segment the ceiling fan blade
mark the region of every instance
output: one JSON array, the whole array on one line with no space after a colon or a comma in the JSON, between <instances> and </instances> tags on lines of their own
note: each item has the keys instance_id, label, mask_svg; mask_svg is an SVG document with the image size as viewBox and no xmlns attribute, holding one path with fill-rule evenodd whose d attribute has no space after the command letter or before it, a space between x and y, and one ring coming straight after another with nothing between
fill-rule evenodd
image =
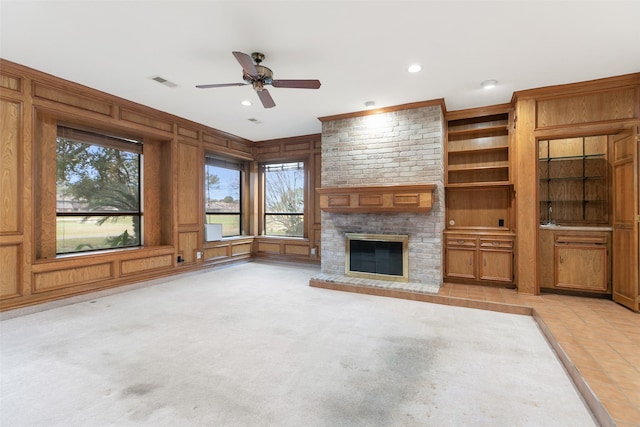
<instances>
[{"instance_id":1,"label":"ceiling fan blade","mask_svg":"<svg viewBox=\"0 0 640 427\"><path fill-rule=\"evenodd\" d=\"M288 88L297 88L316 89L320 88L321 84L320 80L273 80L271 85L275 87Z\"/></svg>"},{"instance_id":2,"label":"ceiling fan blade","mask_svg":"<svg viewBox=\"0 0 640 427\"><path fill-rule=\"evenodd\" d=\"M266 108L270 108L275 107L275 103L272 98L268 91L269 90L264 89L260 91L256 91L265 109Z\"/></svg>"},{"instance_id":3,"label":"ceiling fan blade","mask_svg":"<svg viewBox=\"0 0 640 427\"><path fill-rule=\"evenodd\" d=\"M233 86L243 86L248 84L246 83L227 83L225 84L214 84L196 85L196 88L206 89L209 88L228 87Z\"/></svg>"},{"instance_id":4,"label":"ceiling fan blade","mask_svg":"<svg viewBox=\"0 0 640 427\"><path fill-rule=\"evenodd\" d=\"M258 72L254 65L251 57L245 53L234 51L233 54L242 67L245 73L253 77L258 77Z\"/></svg>"}]
</instances>

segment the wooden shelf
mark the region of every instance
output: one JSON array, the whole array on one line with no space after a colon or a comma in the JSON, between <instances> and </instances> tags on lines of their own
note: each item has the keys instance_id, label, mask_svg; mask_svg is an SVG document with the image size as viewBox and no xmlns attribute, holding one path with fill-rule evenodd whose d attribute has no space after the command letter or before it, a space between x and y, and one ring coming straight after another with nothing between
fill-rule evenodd
<instances>
[{"instance_id":1,"label":"wooden shelf","mask_svg":"<svg viewBox=\"0 0 640 427\"><path fill-rule=\"evenodd\" d=\"M550 203L554 204L571 203L607 203L607 201L605 200L588 200L582 199L570 200L565 199L561 200L540 200L539 203L543 203L545 204Z\"/></svg>"},{"instance_id":2,"label":"wooden shelf","mask_svg":"<svg viewBox=\"0 0 640 427\"><path fill-rule=\"evenodd\" d=\"M513 187L513 183L502 181L488 181L486 182L460 183L451 183L444 186L447 188L459 188L480 187L491 187L489 188L498 187Z\"/></svg>"},{"instance_id":3,"label":"wooden shelf","mask_svg":"<svg viewBox=\"0 0 640 427\"><path fill-rule=\"evenodd\" d=\"M469 186L478 185L487 186L493 184L508 184L509 171L508 167L487 167L479 168L475 168L455 170L449 170L447 173L447 187L456 184L464 184Z\"/></svg>"},{"instance_id":4,"label":"wooden shelf","mask_svg":"<svg viewBox=\"0 0 640 427\"><path fill-rule=\"evenodd\" d=\"M540 181L544 182L557 181L574 181L597 180L601 180L606 178L603 176L569 176L567 177L544 178L540 178Z\"/></svg>"},{"instance_id":5,"label":"wooden shelf","mask_svg":"<svg viewBox=\"0 0 640 427\"><path fill-rule=\"evenodd\" d=\"M449 172L466 171L482 170L503 169L507 169L509 168L508 164L506 165L500 165L478 166L473 166L449 167Z\"/></svg>"},{"instance_id":6,"label":"wooden shelf","mask_svg":"<svg viewBox=\"0 0 640 427\"><path fill-rule=\"evenodd\" d=\"M436 184L419 184L414 185L365 186L355 187L331 187L317 188L316 190L320 197L320 209L326 212L345 213L403 212L427 212L431 210L433 203L433 193L436 188Z\"/></svg>"},{"instance_id":7,"label":"wooden shelf","mask_svg":"<svg viewBox=\"0 0 640 427\"><path fill-rule=\"evenodd\" d=\"M550 161L571 160L592 159L596 159L600 158L604 160L606 160L606 155L604 154L592 154L588 155L583 155L565 156L551 157L547 157L539 158L539 161Z\"/></svg>"},{"instance_id":8,"label":"wooden shelf","mask_svg":"<svg viewBox=\"0 0 640 427\"><path fill-rule=\"evenodd\" d=\"M509 113L505 113L464 117L453 120L448 120L448 135L446 151L446 187L473 186L481 185L486 186L497 185L510 182Z\"/></svg>"},{"instance_id":9,"label":"wooden shelf","mask_svg":"<svg viewBox=\"0 0 640 427\"><path fill-rule=\"evenodd\" d=\"M455 130L455 126L449 128L448 132L448 136L450 139L453 138L468 137L466 138L490 136L508 135L508 129L506 125L502 125L500 126L492 126L475 128Z\"/></svg>"},{"instance_id":10,"label":"wooden shelf","mask_svg":"<svg viewBox=\"0 0 640 427\"><path fill-rule=\"evenodd\" d=\"M507 146L496 146L494 147L480 148L476 148L457 150L453 149L448 151L449 156L457 154L469 154L490 152L501 151L507 151L508 153L509 147Z\"/></svg>"}]
</instances>

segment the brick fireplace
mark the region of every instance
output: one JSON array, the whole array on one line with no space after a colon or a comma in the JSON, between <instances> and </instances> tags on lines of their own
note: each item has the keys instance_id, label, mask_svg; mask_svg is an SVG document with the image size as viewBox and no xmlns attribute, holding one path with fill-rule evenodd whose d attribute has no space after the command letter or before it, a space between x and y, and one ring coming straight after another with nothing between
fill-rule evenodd
<instances>
[{"instance_id":1,"label":"brick fireplace","mask_svg":"<svg viewBox=\"0 0 640 427\"><path fill-rule=\"evenodd\" d=\"M402 106L376 114L322 118L322 187L345 188L373 186L401 186L421 184L435 184L432 208L427 212L385 212L375 213L359 212L351 213L323 211L321 219L321 242L322 246L321 275L311 280L400 289L423 292L436 292L442 281L442 233L445 221L443 136L444 122L441 102L440 101ZM389 281L346 277L345 272L346 233L408 236L408 278L406 282Z\"/></svg>"}]
</instances>

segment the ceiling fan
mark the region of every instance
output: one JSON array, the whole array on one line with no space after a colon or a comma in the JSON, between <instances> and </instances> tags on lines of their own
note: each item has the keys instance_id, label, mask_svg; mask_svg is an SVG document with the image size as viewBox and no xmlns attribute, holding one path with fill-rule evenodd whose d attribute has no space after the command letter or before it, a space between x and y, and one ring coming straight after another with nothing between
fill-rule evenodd
<instances>
[{"instance_id":1,"label":"ceiling fan","mask_svg":"<svg viewBox=\"0 0 640 427\"><path fill-rule=\"evenodd\" d=\"M264 66L260 65L266 56L262 53L258 52L253 52L250 56L241 52L234 51L233 54L242 67L244 83L233 83L213 84L197 85L196 87L201 89L222 87L252 85L265 108L271 108L276 105L265 86L270 84L274 87L287 88L318 89L321 85L319 80L274 80L272 70Z\"/></svg>"}]
</instances>

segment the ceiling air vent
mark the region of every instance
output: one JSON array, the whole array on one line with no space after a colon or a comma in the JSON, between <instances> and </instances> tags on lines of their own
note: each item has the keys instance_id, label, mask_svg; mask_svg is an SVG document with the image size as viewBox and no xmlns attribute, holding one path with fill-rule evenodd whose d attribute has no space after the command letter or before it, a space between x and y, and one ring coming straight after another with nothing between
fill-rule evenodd
<instances>
[{"instance_id":1,"label":"ceiling air vent","mask_svg":"<svg viewBox=\"0 0 640 427\"><path fill-rule=\"evenodd\" d=\"M171 88L177 87L178 85L162 77L159 76L155 76L151 78L151 79L159 83Z\"/></svg>"}]
</instances>

